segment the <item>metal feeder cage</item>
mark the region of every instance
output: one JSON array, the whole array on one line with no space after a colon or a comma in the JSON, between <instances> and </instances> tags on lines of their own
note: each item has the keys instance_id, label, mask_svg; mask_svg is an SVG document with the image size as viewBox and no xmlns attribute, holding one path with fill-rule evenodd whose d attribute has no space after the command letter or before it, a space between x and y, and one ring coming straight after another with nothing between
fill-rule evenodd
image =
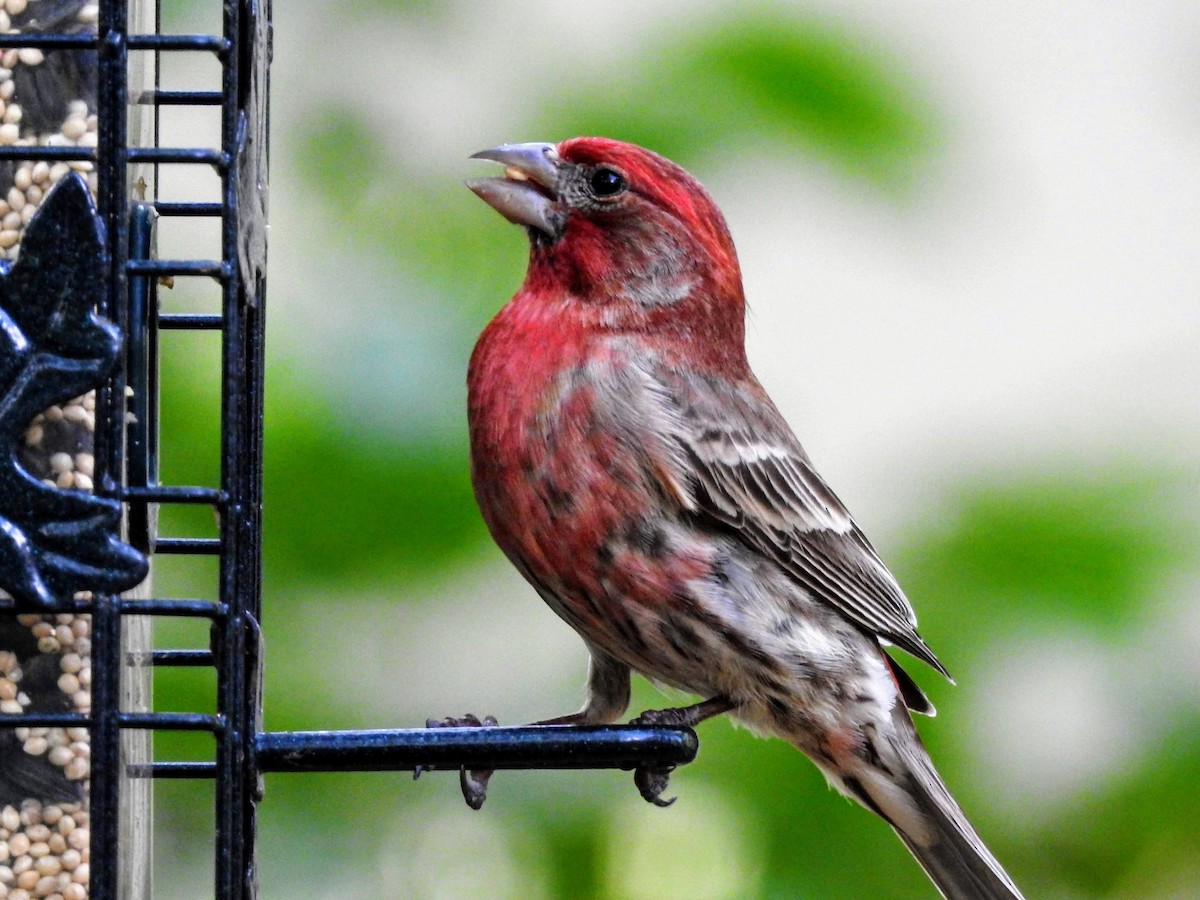
<instances>
[{"instance_id":1,"label":"metal feeder cage","mask_svg":"<svg viewBox=\"0 0 1200 900\"><path fill-rule=\"evenodd\" d=\"M261 540L268 103L271 20L270 0L213 0L214 34L163 34L157 4L138 0L0 0L0 437L0 692L0 884L8 897L106 898L151 896L152 786L161 779L198 779L212 785L214 897L255 897L255 816L266 772L571 768L624 768L654 778L695 757L696 736L687 728L626 726L408 729L293 733L264 731ZM220 341L220 482L209 486L162 483L159 477L159 362L188 338L214 332ZM177 666L217 684L211 712L159 711L151 695L153 670ZM216 573L211 597L159 597L152 588L155 559L170 555L211 559ZM213 146L162 146L159 120L168 111L220 117ZM208 220L220 241L213 259L157 253L187 221ZM153 649L152 625L172 617L208 623L206 647ZM208 752L194 761L155 758L153 735L171 730L204 733ZM215 534L158 534L159 518L188 505L212 508ZM159 288L186 280L216 287L211 311L171 311ZM212 196L182 199L167 170L209 173ZM199 89L173 84L173 73L201 59L214 76ZM179 332L184 340L159 341L164 332Z\"/></svg>"}]
</instances>

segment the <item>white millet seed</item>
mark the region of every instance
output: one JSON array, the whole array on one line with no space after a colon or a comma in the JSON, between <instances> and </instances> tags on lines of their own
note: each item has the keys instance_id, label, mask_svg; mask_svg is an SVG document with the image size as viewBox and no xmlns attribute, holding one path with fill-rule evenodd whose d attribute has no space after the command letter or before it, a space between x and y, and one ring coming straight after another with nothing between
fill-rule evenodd
<instances>
[{"instance_id":1,"label":"white millet seed","mask_svg":"<svg viewBox=\"0 0 1200 900\"><path fill-rule=\"evenodd\" d=\"M40 756L46 753L48 748L48 741L43 737L32 737L24 743L23 747L25 752L32 756Z\"/></svg>"},{"instance_id":2,"label":"white millet seed","mask_svg":"<svg viewBox=\"0 0 1200 900\"><path fill-rule=\"evenodd\" d=\"M60 128L61 133L68 138L72 140L77 140L87 133L87 125L85 119L79 116L71 115L63 122Z\"/></svg>"},{"instance_id":3,"label":"white millet seed","mask_svg":"<svg viewBox=\"0 0 1200 900\"><path fill-rule=\"evenodd\" d=\"M44 653L56 653L61 651L61 646L56 638L50 637L39 639L38 644L39 652Z\"/></svg>"},{"instance_id":4,"label":"white millet seed","mask_svg":"<svg viewBox=\"0 0 1200 900\"><path fill-rule=\"evenodd\" d=\"M51 455L49 463L52 472L58 473L71 472L74 468L74 458L71 454L64 452L57 452Z\"/></svg>"}]
</instances>

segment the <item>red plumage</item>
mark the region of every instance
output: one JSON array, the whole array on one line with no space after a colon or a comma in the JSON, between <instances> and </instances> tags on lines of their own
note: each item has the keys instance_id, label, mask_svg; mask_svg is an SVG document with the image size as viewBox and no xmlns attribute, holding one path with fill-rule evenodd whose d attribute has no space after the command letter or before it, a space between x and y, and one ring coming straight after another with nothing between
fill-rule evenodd
<instances>
[{"instance_id":1,"label":"red plumage","mask_svg":"<svg viewBox=\"0 0 1200 900\"><path fill-rule=\"evenodd\" d=\"M916 619L900 588L836 496L828 488L747 365L744 349L744 298L735 248L720 211L701 185L679 166L640 147L600 138L579 138L557 145L507 145L478 155L505 164L507 177L470 182L471 189L531 235L530 263L524 286L485 329L472 356L468 378L473 481L482 514L499 546L554 610L582 635L592 654L588 701L579 713L555 721L609 722L625 713L631 670L706 699L680 716L690 722L726 710L753 728L788 740L812 758L835 786L890 822L948 898L1021 896L972 829L932 768L904 706L931 713L928 701L880 646L890 642L945 672L915 630Z\"/></svg>"}]
</instances>

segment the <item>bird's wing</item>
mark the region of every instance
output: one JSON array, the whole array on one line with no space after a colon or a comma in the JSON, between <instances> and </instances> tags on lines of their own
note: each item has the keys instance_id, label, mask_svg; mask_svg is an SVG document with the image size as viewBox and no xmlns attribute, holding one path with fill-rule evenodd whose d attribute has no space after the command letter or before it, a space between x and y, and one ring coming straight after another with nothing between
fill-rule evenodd
<instances>
[{"instance_id":1,"label":"bird's wing","mask_svg":"<svg viewBox=\"0 0 1200 900\"><path fill-rule=\"evenodd\" d=\"M674 479L691 487L685 501L694 513L733 529L752 547L776 560L801 586L866 630L903 649L949 677L945 669L917 632L915 612L891 573L854 522L846 508L818 474L795 436L760 386L753 382L731 383L722 379L698 379L660 370L654 374L663 394L677 407L678 460L681 466Z\"/></svg>"}]
</instances>

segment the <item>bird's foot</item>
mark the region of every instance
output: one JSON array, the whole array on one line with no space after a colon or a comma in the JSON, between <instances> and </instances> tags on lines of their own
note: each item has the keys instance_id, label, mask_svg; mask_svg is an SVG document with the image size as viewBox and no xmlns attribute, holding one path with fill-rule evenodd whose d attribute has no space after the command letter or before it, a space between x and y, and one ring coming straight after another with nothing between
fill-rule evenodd
<instances>
[{"instance_id":1,"label":"bird's foot","mask_svg":"<svg viewBox=\"0 0 1200 900\"><path fill-rule=\"evenodd\" d=\"M726 698L718 696L687 707L672 708L645 711L630 722L634 725L685 727L691 727L707 719L733 709L735 705Z\"/></svg>"},{"instance_id":2,"label":"bird's foot","mask_svg":"<svg viewBox=\"0 0 1200 900\"><path fill-rule=\"evenodd\" d=\"M662 799L661 795L668 786L670 773L675 769L673 765L666 766L639 766L634 772L634 781L642 797L648 802L662 808L672 805L677 798Z\"/></svg>"},{"instance_id":3,"label":"bird's foot","mask_svg":"<svg viewBox=\"0 0 1200 900\"><path fill-rule=\"evenodd\" d=\"M470 769L463 767L460 771L460 787L465 801L470 808L479 811L486 799L488 784L494 770ZM429 718L426 722L426 728L496 727L499 723L495 717L488 715L481 719L473 714L469 713L461 717L445 717L441 719ZM414 779L418 778L423 770L419 766L414 769Z\"/></svg>"}]
</instances>

